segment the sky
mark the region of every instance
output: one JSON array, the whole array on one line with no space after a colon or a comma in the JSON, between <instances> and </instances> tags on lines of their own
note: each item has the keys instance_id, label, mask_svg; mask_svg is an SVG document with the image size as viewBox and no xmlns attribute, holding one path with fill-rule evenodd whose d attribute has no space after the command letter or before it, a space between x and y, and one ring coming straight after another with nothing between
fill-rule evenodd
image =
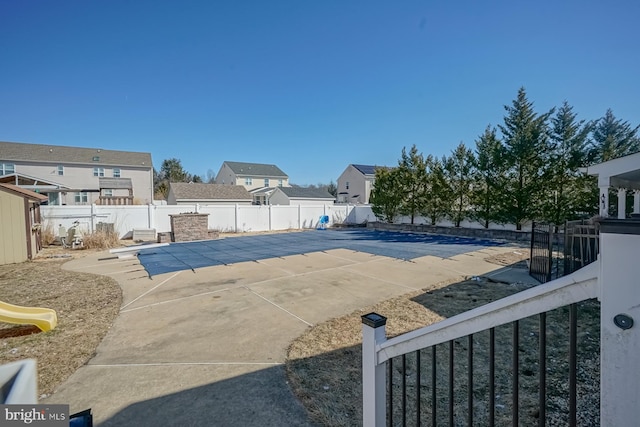
<instances>
[{"instance_id":1,"label":"sky","mask_svg":"<svg viewBox=\"0 0 640 427\"><path fill-rule=\"evenodd\" d=\"M0 140L7 141L150 152L156 169L167 158L178 158L188 172L206 177L208 170L217 173L224 160L275 164L288 174L290 182L301 185L334 182L349 164L396 165L403 147L415 146L425 154L448 155L461 141L471 148L487 126L502 123L505 110L523 86L539 114L568 101L580 119L598 119L611 107L616 117L640 125L640 2L635 0L605 1L509 0L297 1L27 0L0 0Z\"/></svg>"}]
</instances>

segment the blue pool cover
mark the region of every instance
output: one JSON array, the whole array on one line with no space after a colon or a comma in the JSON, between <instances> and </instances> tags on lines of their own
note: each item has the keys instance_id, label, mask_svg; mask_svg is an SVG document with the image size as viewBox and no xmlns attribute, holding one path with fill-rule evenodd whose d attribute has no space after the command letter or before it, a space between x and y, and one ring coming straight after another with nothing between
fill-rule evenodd
<instances>
[{"instance_id":1,"label":"blue pool cover","mask_svg":"<svg viewBox=\"0 0 640 427\"><path fill-rule=\"evenodd\" d=\"M497 246L503 244L491 240L452 236L447 236L418 233L359 230L322 230L237 237L215 240L177 243L173 243L168 246L139 250L138 258L150 276L176 271L221 265L323 251L340 248L400 259L407 260L429 255L446 258L476 250L482 247Z\"/></svg>"}]
</instances>

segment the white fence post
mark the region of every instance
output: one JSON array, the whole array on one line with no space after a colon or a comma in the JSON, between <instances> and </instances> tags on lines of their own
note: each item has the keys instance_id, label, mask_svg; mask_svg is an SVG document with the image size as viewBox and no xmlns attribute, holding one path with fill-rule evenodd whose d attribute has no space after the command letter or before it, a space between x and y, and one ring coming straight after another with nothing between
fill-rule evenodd
<instances>
[{"instance_id":1,"label":"white fence post","mask_svg":"<svg viewBox=\"0 0 640 427\"><path fill-rule=\"evenodd\" d=\"M363 427L383 427L386 423L386 391L385 387L386 379L385 364L377 364L378 359L376 347L386 340L386 318L376 313L371 313L362 316L362 330L363 334L362 355L362 376L363 398Z\"/></svg>"},{"instance_id":2,"label":"white fence post","mask_svg":"<svg viewBox=\"0 0 640 427\"><path fill-rule=\"evenodd\" d=\"M235 203L234 225L234 229L235 228L234 232L237 233L239 232L238 227L239 208L239 205Z\"/></svg>"},{"instance_id":3,"label":"white fence post","mask_svg":"<svg viewBox=\"0 0 640 427\"><path fill-rule=\"evenodd\" d=\"M600 224L600 267L599 284L601 295L601 420L600 425L605 427L638 425L640 418L640 372L638 359L640 355L640 291L638 279L638 257L640 253L640 220L604 219Z\"/></svg>"}]
</instances>

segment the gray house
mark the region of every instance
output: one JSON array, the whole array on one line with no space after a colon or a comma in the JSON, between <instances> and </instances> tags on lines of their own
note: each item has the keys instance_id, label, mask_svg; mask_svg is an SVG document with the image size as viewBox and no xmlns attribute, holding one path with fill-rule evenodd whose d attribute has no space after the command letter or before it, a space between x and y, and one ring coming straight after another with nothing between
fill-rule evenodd
<instances>
[{"instance_id":1,"label":"gray house","mask_svg":"<svg viewBox=\"0 0 640 427\"><path fill-rule=\"evenodd\" d=\"M0 182L12 184L47 196L49 205L84 205L96 203L103 204L144 204L153 202L153 169L151 153L109 150L102 149L8 142L0 142Z\"/></svg>"},{"instance_id":2,"label":"gray house","mask_svg":"<svg viewBox=\"0 0 640 427\"><path fill-rule=\"evenodd\" d=\"M270 195L267 202L272 205L297 205L306 206L329 205L333 205L335 201L334 197L324 189L300 187L276 187Z\"/></svg>"},{"instance_id":3,"label":"gray house","mask_svg":"<svg viewBox=\"0 0 640 427\"><path fill-rule=\"evenodd\" d=\"M194 204L234 204L251 205L253 200L252 196L243 186L235 185L208 184L200 183L170 183L167 201L167 205Z\"/></svg>"},{"instance_id":4,"label":"gray house","mask_svg":"<svg viewBox=\"0 0 640 427\"><path fill-rule=\"evenodd\" d=\"M350 164L340 176L337 181L338 193L338 202L343 203L365 204L369 203L370 194L375 181L375 172L378 166L354 164Z\"/></svg>"}]
</instances>

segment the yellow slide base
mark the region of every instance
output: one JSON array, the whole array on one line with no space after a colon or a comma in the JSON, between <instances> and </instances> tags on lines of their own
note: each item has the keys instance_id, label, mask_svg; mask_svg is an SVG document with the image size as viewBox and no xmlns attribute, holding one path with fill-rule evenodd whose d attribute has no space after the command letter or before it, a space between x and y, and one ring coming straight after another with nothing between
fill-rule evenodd
<instances>
[{"instance_id":1,"label":"yellow slide base","mask_svg":"<svg viewBox=\"0 0 640 427\"><path fill-rule=\"evenodd\" d=\"M0 321L2 322L16 324L29 324L34 325L44 332L46 332L55 328L57 324L57 316L55 310L46 308L30 307L24 307L10 304L0 301Z\"/></svg>"}]
</instances>

